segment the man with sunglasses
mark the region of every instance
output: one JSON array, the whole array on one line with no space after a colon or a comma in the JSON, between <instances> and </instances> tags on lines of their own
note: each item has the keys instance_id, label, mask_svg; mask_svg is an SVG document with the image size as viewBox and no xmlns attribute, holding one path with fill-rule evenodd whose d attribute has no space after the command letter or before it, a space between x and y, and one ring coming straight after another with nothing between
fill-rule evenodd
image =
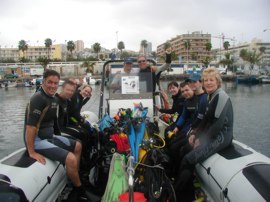
<instances>
[{"instance_id":1,"label":"man with sunglasses","mask_svg":"<svg viewBox=\"0 0 270 202\"><path fill-rule=\"evenodd\" d=\"M156 86L157 82L158 84L158 79L160 75L161 72L166 70L170 67L171 61L171 48L169 48L165 50L166 55L165 62L163 65L159 66L150 66L147 60L146 56L142 55L137 58L138 65L140 70L139 71L140 73L144 73L151 72L152 74L152 80L153 92L155 92ZM145 80L149 80L149 78L145 78Z\"/></svg>"}]
</instances>

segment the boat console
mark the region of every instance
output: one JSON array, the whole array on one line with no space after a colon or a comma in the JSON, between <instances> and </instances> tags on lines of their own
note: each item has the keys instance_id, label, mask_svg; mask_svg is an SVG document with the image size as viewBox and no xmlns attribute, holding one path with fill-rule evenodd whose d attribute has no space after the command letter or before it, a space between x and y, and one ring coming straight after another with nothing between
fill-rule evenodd
<instances>
[{"instance_id":1,"label":"boat console","mask_svg":"<svg viewBox=\"0 0 270 202\"><path fill-rule=\"evenodd\" d=\"M109 96L110 97L106 98L107 104L107 113L112 116L118 112L120 106L133 109L135 103L142 103L143 106L148 108L148 116L152 118L154 111L153 89L152 82L152 76L151 72L147 73L133 73L129 74L121 73L112 74L109 79Z\"/></svg>"}]
</instances>

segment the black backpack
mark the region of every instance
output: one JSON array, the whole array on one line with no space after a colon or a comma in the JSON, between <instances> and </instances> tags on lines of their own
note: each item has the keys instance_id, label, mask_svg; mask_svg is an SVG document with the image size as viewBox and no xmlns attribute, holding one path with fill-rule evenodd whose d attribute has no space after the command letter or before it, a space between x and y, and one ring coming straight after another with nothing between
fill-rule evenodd
<instances>
[{"instance_id":1,"label":"black backpack","mask_svg":"<svg viewBox=\"0 0 270 202\"><path fill-rule=\"evenodd\" d=\"M148 166L144 166L143 171L144 180L143 184L144 194L147 199L148 202L165 202L169 201L172 202L176 202L176 198L173 186L170 180L167 176L165 171L165 167L168 165L169 159L168 155L161 149L151 149L147 154L144 164L149 165L149 168Z\"/></svg>"}]
</instances>

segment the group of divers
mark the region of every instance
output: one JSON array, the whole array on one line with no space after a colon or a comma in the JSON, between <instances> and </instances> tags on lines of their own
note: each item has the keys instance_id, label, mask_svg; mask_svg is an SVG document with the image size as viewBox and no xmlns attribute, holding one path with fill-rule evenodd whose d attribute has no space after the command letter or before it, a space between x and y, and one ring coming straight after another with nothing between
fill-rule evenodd
<instances>
[{"instance_id":1,"label":"group of divers","mask_svg":"<svg viewBox=\"0 0 270 202\"><path fill-rule=\"evenodd\" d=\"M227 147L232 144L233 134L233 110L231 100L226 93L221 87L222 80L218 71L214 68L209 67L203 70L202 75L194 74L179 85L175 80L168 84L168 90L172 97L172 106L164 108L156 105L155 108L160 112L166 114L178 114L177 118L171 121L169 126L165 129L164 136L166 146L162 149L163 155L168 156L168 161L165 167L165 173L173 187L173 196L168 196L169 201L195 201L194 176L195 164L203 161L215 153ZM91 157L92 148L96 146L97 131L81 114L81 108L91 99L92 90L91 86L79 83L73 78L66 79L59 93L57 93L58 85L60 78L59 73L53 70L46 70L43 76L43 80L41 86L31 98L26 111L24 138L25 143L29 156L35 159L42 164L46 164L45 157L63 163L66 167L67 175L73 186L73 191L78 201L105 201L101 196L105 193L91 194L85 188L89 186L89 168L91 164ZM165 62L161 67L150 66L145 56L138 56L137 61L139 68L138 72L150 72L152 76L153 88L158 81L157 74L169 68L171 61L171 51L167 48ZM119 74L125 73L126 74L134 72L132 65L133 61L128 58L124 61L124 67ZM155 197L145 196L148 201L162 201ZM115 87L119 81L115 78L111 83L111 87ZM162 91L161 95L166 103L169 97ZM62 133L70 135L69 136L61 135Z\"/></svg>"}]
</instances>

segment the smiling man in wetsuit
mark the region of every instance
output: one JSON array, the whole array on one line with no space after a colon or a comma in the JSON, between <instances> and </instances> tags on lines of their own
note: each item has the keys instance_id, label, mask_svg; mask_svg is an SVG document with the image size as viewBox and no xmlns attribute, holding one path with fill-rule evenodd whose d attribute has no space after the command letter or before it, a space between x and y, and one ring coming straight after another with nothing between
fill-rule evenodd
<instances>
[{"instance_id":1,"label":"smiling man in wetsuit","mask_svg":"<svg viewBox=\"0 0 270 202\"><path fill-rule=\"evenodd\" d=\"M61 136L54 135L54 122L56 118L58 104L55 98L55 94L58 88L60 77L59 73L53 70L46 70L44 73L41 89L32 96L26 112L26 128L24 140L30 157L45 165L46 163L45 157L60 162L66 166L67 174L74 186L74 190L79 201L90 201L81 183L78 172L82 146L80 142Z\"/></svg>"}]
</instances>

